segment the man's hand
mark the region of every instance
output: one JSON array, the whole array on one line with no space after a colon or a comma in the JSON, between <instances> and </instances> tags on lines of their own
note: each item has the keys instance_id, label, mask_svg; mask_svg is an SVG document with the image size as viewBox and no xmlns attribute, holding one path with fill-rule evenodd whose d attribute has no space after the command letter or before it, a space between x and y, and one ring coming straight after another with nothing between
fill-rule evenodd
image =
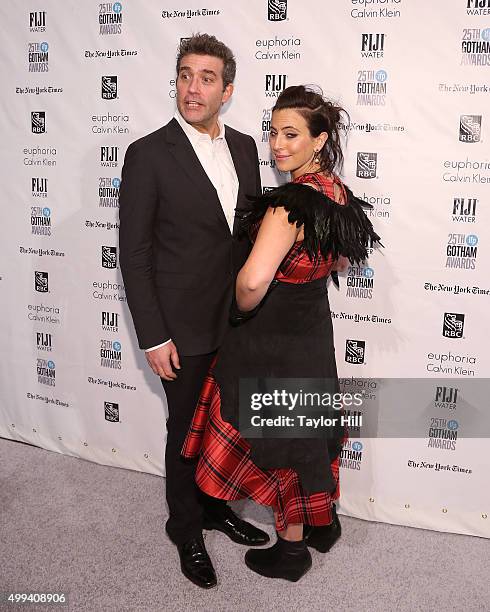
<instances>
[{"instance_id":1,"label":"man's hand","mask_svg":"<svg viewBox=\"0 0 490 612\"><path fill-rule=\"evenodd\" d=\"M179 355L175 345L172 341L162 346L150 351L145 352L146 358L151 368L155 374L168 381L175 380L177 377L176 373L173 371L172 366L177 369L180 369Z\"/></svg>"}]
</instances>

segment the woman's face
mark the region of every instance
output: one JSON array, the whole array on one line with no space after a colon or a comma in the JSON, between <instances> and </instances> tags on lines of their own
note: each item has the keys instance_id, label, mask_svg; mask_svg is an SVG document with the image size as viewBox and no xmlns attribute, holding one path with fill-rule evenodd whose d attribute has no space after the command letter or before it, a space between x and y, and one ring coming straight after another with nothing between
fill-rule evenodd
<instances>
[{"instance_id":1,"label":"woman's face","mask_svg":"<svg viewBox=\"0 0 490 612\"><path fill-rule=\"evenodd\" d=\"M318 165L313 160L315 153L323 148L328 136L324 131L317 137L311 137L305 118L294 109L282 109L273 112L272 117L270 135L270 146L275 159L278 170L285 172L290 172L293 179L306 173L318 170Z\"/></svg>"}]
</instances>

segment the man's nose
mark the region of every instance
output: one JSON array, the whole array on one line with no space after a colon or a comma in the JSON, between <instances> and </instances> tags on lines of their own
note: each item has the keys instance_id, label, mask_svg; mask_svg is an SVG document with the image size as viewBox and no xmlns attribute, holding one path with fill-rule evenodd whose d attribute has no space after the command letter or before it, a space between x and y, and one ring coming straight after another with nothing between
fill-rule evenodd
<instances>
[{"instance_id":1,"label":"man's nose","mask_svg":"<svg viewBox=\"0 0 490 612\"><path fill-rule=\"evenodd\" d=\"M193 76L189 83L188 91L194 93L198 93L200 90L200 83L199 79L197 75Z\"/></svg>"}]
</instances>

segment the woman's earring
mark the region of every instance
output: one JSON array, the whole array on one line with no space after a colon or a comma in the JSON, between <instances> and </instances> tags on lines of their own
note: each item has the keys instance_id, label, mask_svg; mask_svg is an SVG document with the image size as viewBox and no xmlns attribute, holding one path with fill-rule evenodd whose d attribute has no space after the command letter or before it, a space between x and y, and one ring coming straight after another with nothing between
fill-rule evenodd
<instances>
[{"instance_id":1,"label":"woman's earring","mask_svg":"<svg viewBox=\"0 0 490 612\"><path fill-rule=\"evenodd\" d=\"M314 163L319 164L320 164L321 159L320 158L319 151L314 150L314 157L313 159Z\"/></svg>"}]
</instances>

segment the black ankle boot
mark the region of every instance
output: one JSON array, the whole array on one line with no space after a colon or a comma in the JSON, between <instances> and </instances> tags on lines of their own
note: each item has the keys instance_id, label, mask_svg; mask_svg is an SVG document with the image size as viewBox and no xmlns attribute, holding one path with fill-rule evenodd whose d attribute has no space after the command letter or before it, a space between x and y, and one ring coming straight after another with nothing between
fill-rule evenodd
<instances>
[{"instance_id":1,"label":"black ankle boot","mask_svg":"<svg viewBox=\"0 0 490 612\"><path fill-rule=\"evenodd\" d=\"M248 567L255 572L263 576L273 578L280 578L295 582L299 580L311 567L312 563L311 555L307 548L304 540L293 542L282 539L278 536L276 543L270 548L260 550L252 549L248 551L245 556L245 562Z\"/></svg>"},{"instance_id":2,"label":"black ankle boot","mask_svg":"<svg viewBox=\"0 0 490 612\"><path fill-rule=\"evenodd\" d=\"M333 519L332 523L328 525L315 527L307 525L304 525L304 538L308 547L311 547L322 553L327 553L341 536L341 527L340 522L336 513L335 505L333 505L332 511Z\"/></svg>"}]
</instances>

